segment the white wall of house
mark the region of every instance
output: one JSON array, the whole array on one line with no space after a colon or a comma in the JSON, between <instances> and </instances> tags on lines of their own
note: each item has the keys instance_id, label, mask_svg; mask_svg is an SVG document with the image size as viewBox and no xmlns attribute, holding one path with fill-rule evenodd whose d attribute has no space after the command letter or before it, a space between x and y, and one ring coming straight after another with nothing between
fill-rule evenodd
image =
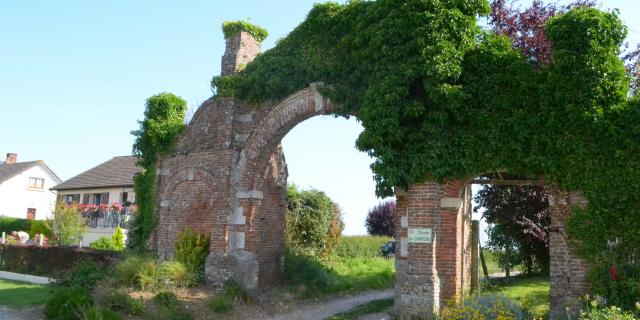
<instances>
[{"instance_id":1,"label":"white wall of house","mask_svg":"<svg viewBox=\"0 0 640 320\"><path fill-rule=\"evenodd\" d=\"M84 195L87 194L92 195L96 194L109 193L108 204L117 203L123 203L122 194L127 192L127 199L125 200L135 204L135 194L132 188L100 188L90 189L68 190L61 190L57 191L58 195L62 195L64 201L66 195L79 195L79 203L85 204L83 199L85 199ZM89 203L93 203L91 199Z\"/></svg>"},{"instance_id":2,"label":"white wall of house","mask_svg":"<svg viewBox=\"0 0 640 320\"><path fill-rule=\"evenodd\" d=\"M49 174L49 172L39 165L37 165L13 177L0 184L0 216L5 216L19 218L27 218L27 212L30 207L36 210L35 219L40 220L50 217L55 206L56 194L49 189L54 186L60 181L56 181L54 177ZM30 177L40 178L45 180L42 189L29 188L29 183Z\"/></svg>"}]
</instances>

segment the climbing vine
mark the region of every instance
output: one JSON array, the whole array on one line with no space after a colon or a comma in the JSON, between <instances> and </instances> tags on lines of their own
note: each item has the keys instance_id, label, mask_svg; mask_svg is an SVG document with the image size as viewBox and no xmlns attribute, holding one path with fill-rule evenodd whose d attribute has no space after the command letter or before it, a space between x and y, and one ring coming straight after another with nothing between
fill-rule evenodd
<instances>
[{"instance_id":1,"label":"climbing vine","mask_svg":"<svg viewBox=\"0 0 640 320\"><path fill-rule=\"evenodd\" d=\"M138 156L138 163L144 170L134 176L134 190L136 194L136 202L138 209L129 228L129 246L143 250L157 223L157 216L155 212L155 182L158 157L169 153L173 148L174 142L184 127L184 118L186 113L187 105L183 99L171 93L162 93L150 97L146 102L145 117L143 121L139 121L140 128L131 133L136 137L133 147L133 155Z\"/></svg>"},{"instance_id":2,"label":"climbing vine","mask_svg":"<svg viewBox=\"0 0 640 320\"><path fill-rule=\"evenodd\" d=\"M257 106L268 101L277 101L315 82L321 81L331 85L322 90L338 107L336 115L356 116L365 128L355 143L357 148L375 158L372 168L379 196L392 195L395 188L425 181L463 178L504 169L515 175L538 176L562 190L581 190L589 200L588 209L574 211L568 226L578 252L592 263L602 265L626 265L634 263L640 253L640 146L640 100L629 95L630 79L620 58L620 47L628 32L615 11L605 12L593 8L577 7L551 18L546 24L545 33L551 47L549 63L541 64L527 57L505 37L479 28L475 17L490 13L486 0L379 0L316 4L302 23L272 49L261 54L240 73L224 77L216 77L211 81L219 95L245 99Z\"/></svg>"},{"instance_id":3,"label":"climbing vine","mask_svg":"<svg viewBox=\"0 0 640 320\"><path fill-rule=\"evenodd\" d=\"M225 39L229 38L243 31L245 31L254 37L258 42L262 42L268 35L267 30L263 28L245 21L239 20L241 21L228 21L224 22L222 28Z\"/></svg>"}]
</instances>

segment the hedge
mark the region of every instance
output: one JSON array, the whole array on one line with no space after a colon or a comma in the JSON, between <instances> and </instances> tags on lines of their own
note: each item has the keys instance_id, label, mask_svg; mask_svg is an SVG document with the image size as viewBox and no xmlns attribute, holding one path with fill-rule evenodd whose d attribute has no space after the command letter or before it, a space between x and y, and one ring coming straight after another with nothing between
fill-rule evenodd
<instances>
[{"instance_id":1,"label":"hedge","mask_svg":"<svg viewBox=\"0 0 640 320\"><path fill-rule=\"evenodd\" d=\"M32 220L17 218L10 217L0 216L0 233L5 232L7 236L13 231L23 231L28 232L31 238L35 238L34 237L36 233L41 233L50 238L52 234L50 224L47 220Z\"/></svg>"},{"instance_id":2,"label":"hedge","mask_svg":"<svg viewBox=\"0 0 640 320\"><path fill-rule=\"evenodd\" d=\"M54 247L23 245L0 245L0 270L5 271L48 277L57 279L63 274L68 272L81 262L88 260L94 262L100 267L108 267L114 264L120 257L120 253L109 251L100 251L88 248L66 247Z\"/></svg>"}]
</instances>

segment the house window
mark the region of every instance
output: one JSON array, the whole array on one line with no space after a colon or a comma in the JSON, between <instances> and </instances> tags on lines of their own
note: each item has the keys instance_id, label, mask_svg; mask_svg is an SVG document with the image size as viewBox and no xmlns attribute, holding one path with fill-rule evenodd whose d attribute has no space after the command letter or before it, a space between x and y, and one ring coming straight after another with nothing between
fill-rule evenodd
<instances>
[{"instance_id":1,"label":"house window","mask_svg":"<svg viewBox=\"0 0 640 320\"><path fill-rule=\"evenodd\" d=\"M34 208L28 208L27 211L27 219L30 220L34 220L36 216L36 209Z\"/></svg>"},{"instance_id":2,"label":"house window","mask_svg":"<svg viewBox=\"0 0 640 320\"><path fill-rule=\"evenodd\" d=\"M64 195L64 202L68 205L75 203L79 203L80 198L80 194L67 194L69 195Z\"/></svg>"},{"instance_id":3,"label":"house window","mask_svg":"<svg viewBox=\"0 0 640 320\"><path fill-rule=\"evenodd\" d=\"M29 183L28 187L32 189L43 189L44 183L44 179L42 178L30 177L29 179Z\"/></svg>"},{"instance_id":4,"label":"house window","mask_svg":"<svg viewBox=\"0 0 640 320\"><path fill-rule=\"evenodd\" d=\"M93 194L93 204L98 205L102 204L101 203L101 196L103 196L99 193L95 193L97 194Z\"/></svg>"},{"instance_id":5,"label":"house window","mask_svg":"<svg viewBox=\"0 0 640 320\"><path fill-rule=\"evenodd\" d=\"M128 192L122 192L121 195L122 195L120 203L124 204L128 202Z\"/></svg>"}]
</instances>

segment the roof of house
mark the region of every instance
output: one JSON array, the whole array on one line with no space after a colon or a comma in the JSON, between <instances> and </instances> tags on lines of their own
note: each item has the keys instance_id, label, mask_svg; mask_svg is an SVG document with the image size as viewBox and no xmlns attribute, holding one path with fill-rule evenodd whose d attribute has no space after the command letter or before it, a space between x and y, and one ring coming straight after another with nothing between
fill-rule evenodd
<instances>
[{"instance_id":1,"label":"roof of house","mask_svg":"<svg viewBox=\"0 0 640 320\"><path fill-rule=\"evenodd\" d=\"M136 163L138 159L133 156L117 156L97 166L71 178L52 188L54 190L95 189L93 188L116 187L128 187L133 186L133 179L134 175L142 170Z\"/></svg>"},{"instance_id":2,"label":"roof of house","mask_svg":"<svg viewBox=\"0 0 640 320\"><path fill-rule=\"evenodd\" d=\"M40 165L53 177L56 182L60 182L61 180L41 159L36 161L22 162L13 163L13 164L0 163L0 184L1 184L15 176L16 176L33 167Z\"/></svg>"}]
</instances>

